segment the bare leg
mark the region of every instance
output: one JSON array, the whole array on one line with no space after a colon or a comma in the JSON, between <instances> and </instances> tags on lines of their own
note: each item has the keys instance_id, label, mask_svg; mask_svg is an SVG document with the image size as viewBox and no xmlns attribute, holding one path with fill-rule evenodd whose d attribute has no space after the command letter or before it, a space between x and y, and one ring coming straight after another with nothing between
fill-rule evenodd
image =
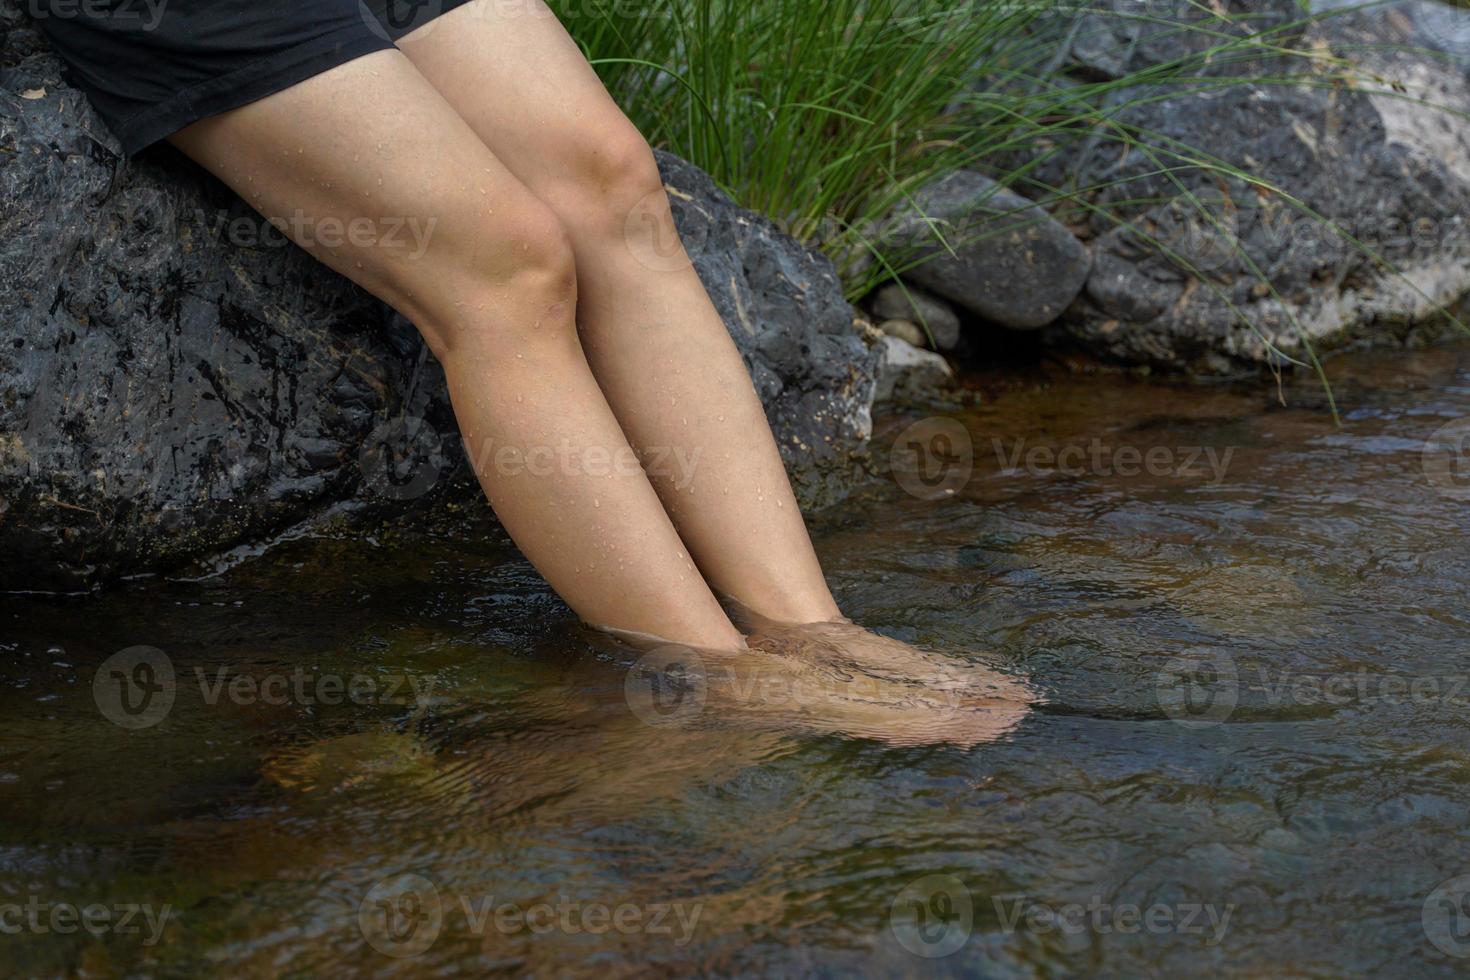
<instances>
[{"instance_id":1,"label":"bare leg","mask_svg":"<svg viewBox=\"0 0 1470 980\"><path fill-rule=\"evenodd\" d=\"M257 103L197 124L175 137L176 144L226 181L318 258L391 303L416 324L445 368L461 429L485 491L507 529L552 586L590 623L673 640L708 652L734 699L711 695L714 703L782 727L799 726L914 742L986 740L1014 727L1025 699L1005 691L979 705L937 700L920 689L933 680L930 661L899 659L883 673L914 679L898 685L880 676L876 685L854 675L848 659L863 642L778 641L775 649L748 649L692 563L654 488L642 471L605 465L632 451L581 350L575 320L578 274L561 218L513 175L401 52L368 55ZM688 356L716 356L721 347L710 339L692 355L670 333L643 354L676 379ZM749 680L814 681L818 697L794 706L747 692L767 689ZM743 520L769 519L802 529L783 475L784 506L739 509ZM764 530L725 520L712 509L701 535L723 527L734 547ZM739 372L740 390L757 418L760 411L738 358L731 353L725 369ZM817 602L784 606L795 619L836 613ZM391 221L430 232L423 240L384 237ZM796 565L808 560L817 586L827 594L803 534ZM689 444L724 450L725 429ZM535 450L551 450L554 466L526 466ZM718 409L692 402L691 428ZM757 582L783 581L791 570L778 563ZM676 323L652 317L649 332L672 331ZM701 385L687 381L674 390L695 400ZM761 554L745 554L735 565L757 564ZM733 481L744 472L737 466L725 472Z\"/></svg>"},{"instance_id":2,"label":"bare leg","mask_svg":"<svg viewBox=\"0 0 1470 980\"><path fill-rule=\"evenodd\" d=\"M710 584L768 620L802 623L832 620L840 615L824 579L748 371L679 243L656 167L646 142L614 104L576 46L539 0L513 5L481 0L450 12L401 42L404 51L514 174L561 217L575 249L579 280L578 319L591 367L632 444L649 455L673 450L696 462L691 474L673 467L653 468L650 476L681 535Z\"/></svg>"},{"instance_id":3,"label":"bare leg","mask_svg":"<svg viewBox=\"0 0 1470 980\"><path fill-rule=\"evenodd\" d=\"M445 368L457 417L484 489L501 520L524 553L581 617L595 624L710 648L739 649L744 643L689 558L652 485L638 468L617 465L632 452L584 357L575 327L576 277L570 246L558 218L517 180L401 52L387 51L365 56L271 97L190 127L173 140L321 260L392 304L418 326ZM388 223L406 221L427 237L387 236Z\"/></svg>"}]
</instances>

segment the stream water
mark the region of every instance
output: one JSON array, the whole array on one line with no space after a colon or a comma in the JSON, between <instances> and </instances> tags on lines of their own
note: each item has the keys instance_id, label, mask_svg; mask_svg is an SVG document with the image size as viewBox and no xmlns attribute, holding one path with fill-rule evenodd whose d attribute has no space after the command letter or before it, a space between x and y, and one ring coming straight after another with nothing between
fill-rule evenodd
<instances>
[{"instance_id":1,"label":"stream water","mask_svg":"<svg viewBox=\"0 0 1470 980\"><path fill-rule=\"evenodd\" d=\"M26 975L560 975L709 972L742 975L1452 975L1470 966L1470 347L1341 358L1328 364L1343 423L1335 426L1315 379L1194 388L1120 377L1011 372L971 379L977 404L924 423L922 411L879 420L876 443L932 449L926 472L874 481L812 525L841 606L858 622L959 659L975 658L1027 679L1047 699L1002 740L972 748L900 748L854 738L645 723L624 697L630 655L581 628L496 531L288 542L205 581L139 581L94 597L0 596L0 971Z\"/></svg>"}]
</instances>

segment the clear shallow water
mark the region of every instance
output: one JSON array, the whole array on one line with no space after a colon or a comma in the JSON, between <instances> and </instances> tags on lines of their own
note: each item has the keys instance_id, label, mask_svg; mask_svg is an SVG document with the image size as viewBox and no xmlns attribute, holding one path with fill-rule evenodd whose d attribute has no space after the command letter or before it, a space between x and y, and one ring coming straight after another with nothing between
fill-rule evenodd
<instances>
[{"instance_id":1,"label":"clear shallow water","mask_svg":"<svg viewBox=\"0 0 1470 980\"><path fill-rule=\"evenodd\" d=\"M144 582L95 598L0 597L0 966L19 975L238 974L630 973L965 975L1451 975L1470 967L1470 847L1470 465L1422 450L1433 433L1470 415L1470 349L1340 359L1329 365L1346 422L1335 429L1312 380L1288 385L1284 409L1268 386L1186 388L1107 377L976 378L979 405L954 413L972 438L972 476L936 501L879 481L815 523L819 549L848 614L903 639L1026 674L1049 701L1002 742L973 749L894 748L854 739L644 725L623 698L628 656L580 629L497 535L413 536L375 542L294 541L203 583ZM158 699L129 716L98 666L136 644L163 650L175 675L171 708L149 728ZM922 416L881 420L882 445ZM57 932L91 907L90 931ZM163 681L123 662L128 683Z\"/></svg>"}]
</instances>

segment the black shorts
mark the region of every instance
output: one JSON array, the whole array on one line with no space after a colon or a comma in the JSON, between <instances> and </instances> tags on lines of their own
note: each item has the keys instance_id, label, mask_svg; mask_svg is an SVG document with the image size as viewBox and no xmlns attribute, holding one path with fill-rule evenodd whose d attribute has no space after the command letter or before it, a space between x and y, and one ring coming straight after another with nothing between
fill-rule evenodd
<instances>
[{"instance_id":1,"label":"black shorts","mask_svg":"<svg viewBox=\"0 0 1470 980\"><path fill-rule=\"evenodd\" d=\"M253 102L365 54L394 47L397 40L468 0L22 0L22 5L38 21L100 115L116 133L129 155L199 120Z\"/></svg>"}]
</instances>

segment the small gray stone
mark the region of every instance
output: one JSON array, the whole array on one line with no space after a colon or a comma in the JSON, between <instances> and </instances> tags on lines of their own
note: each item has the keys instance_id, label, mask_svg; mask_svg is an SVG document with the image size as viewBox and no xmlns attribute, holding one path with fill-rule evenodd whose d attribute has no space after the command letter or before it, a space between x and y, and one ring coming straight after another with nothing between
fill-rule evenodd
<instances>
[{"instance_id":1,"label":"small gray stone","mask_svg":"<svg viewBox=\"0 0 1470 980\"><path fill-rule=\"evenodd\" d=\"M1081 291L1092 265L1088 249L1040 206L980 174L963 170L945 176L915 194L913 206L897 216L894 235L884 237L900 245L918 245L925 261L904 273L904 277L996 324L1015 329L1037 329L1055 321ZM942 232L955 254L934 243L931 224Z\"/></svg>"},{"instance_id":2,"label":"small gray stone","mask_svg":"<svg viewBox=\"0 0 1470 980\"><path fill-rule=\"evenodd\" d=\"M947 361L939 354L916 347L894 336L884 335L879 341L881 354L876 398L877 402L921 400L954 384L954 373Z\"/></svg>"},{"instance_id":3,"label":"small gray stone","mask_svg":"<svg viewBox=\"0 0 1470 980\"><path fill-rule=\"evenodd\" d=\"M905 286L898 283L887 283L875 292L871 304L872 312L881 319L907 320L927 327L933 338L935 349L945 351L952 350L957 346L960 335L960 320L949 303L916 286Z\"/></svg>"},{"instance_id":4,"label":"small gray stone","mask_svg":"<svg viewBox=\"0 0 1470 980\"><path fill-rule=\"evenodd\" d=\"M926 339L923 330L916 324L911 321L903 319L889 319L879 323L879 329L885 334L902 340L917 347L924 347Z\"/></svg>"}]
</instances>

